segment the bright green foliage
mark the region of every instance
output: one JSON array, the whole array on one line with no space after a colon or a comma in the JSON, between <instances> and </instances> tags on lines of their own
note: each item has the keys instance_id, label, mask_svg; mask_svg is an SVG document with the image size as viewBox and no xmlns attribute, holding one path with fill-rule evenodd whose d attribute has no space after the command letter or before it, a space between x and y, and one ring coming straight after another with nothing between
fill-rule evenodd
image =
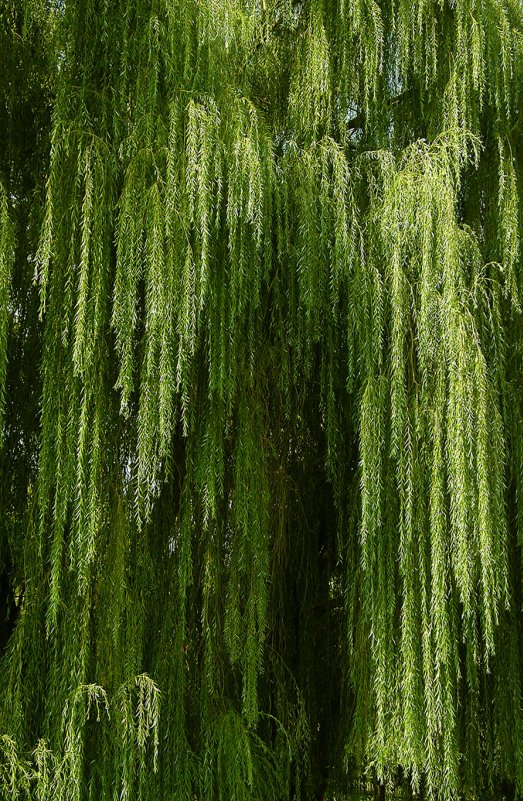
<instances>
[{"instance_id":1,"label":"bright green foliage","mask_svg":"<svg viewBox=\"0 0 523 801\"><path fill-rule=\"evenodd\" d=\"M7 346L7 340L9 320L9 296L11 273L14 251L14 246L12 224L8 210L7 194L0 183L0 446L2 441L2 437L4 409L4 398L6 374Z\"/></svg>"},{"instance_id":2,"label":"bright green foliage","mask_svg":"<svg viewBox=\"0 0 523 801\"><path fill-rule=\"evenodd\" d=\"M0 560L2 591L0 706L0 789L9 798L67 801L229 801L303 799L347 791L364 772L381 782L410 784L431 798L491 798L505 782L523 794L523 648L521 566L523 503L522 193L523 15L520 0L266 0L253 4L240 0L8 0L0 11L2 53L0 183L0 422L2 429Z\"/></svg>"}]
</instances>

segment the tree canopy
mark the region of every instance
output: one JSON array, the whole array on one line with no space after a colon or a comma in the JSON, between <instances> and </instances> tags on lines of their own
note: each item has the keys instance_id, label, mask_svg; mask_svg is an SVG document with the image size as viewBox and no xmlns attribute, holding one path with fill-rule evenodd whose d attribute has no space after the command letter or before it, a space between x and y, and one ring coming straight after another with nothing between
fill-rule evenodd
<instances>
[{"instance_id":1,"label":"tree canopy","mask_svg":"<svg viewBox=\"0 0 523 801\"><path fill-rule=\"evenodd\" d=\"M523 535L523 280L521 240L523 196L523 8L516 0L1 0L0 25L0 788L5 798L65 801L275 801L344 797L364 773L383 784L407 786L431 799L484 799L523 789L523 656L521 547Z\"/></svg>"}]
</instances>

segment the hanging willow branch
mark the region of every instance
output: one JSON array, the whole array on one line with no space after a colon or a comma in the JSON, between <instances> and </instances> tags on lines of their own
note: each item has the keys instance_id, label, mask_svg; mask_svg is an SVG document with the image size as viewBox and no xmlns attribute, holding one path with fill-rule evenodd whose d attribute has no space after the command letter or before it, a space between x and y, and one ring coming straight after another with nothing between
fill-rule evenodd
<instances>
[{"instance_id":1,"label":"hanging willow branch","mask_svg":"<svg viewBox=\"0 0 523 801\"><path fill-rule=\"evenodd\" d=\"M7 348L7 344L9 321L9 294L14 251L14 238L12 224L9 213L7 196L4 188L0 182L0 448L2 444L2 433L4 416Z\"/></svg>"},{"instance_id":2,"label":"hanging willow branch","mask_svg":"<svg viewBox=\"0 0 523 801\"><path fill-rule=\"evenodd\" d=\"M5 524L0 530L9 622L0 683L0 786L10 797L68 799L300 799L347 792L364 773L391 785L405 781L432 799L476 798L505 782L523 793L520 548L523 499L521 264L523 17L517 0L419 0L248 4L240 0L70 0L25 4L24 25L10 11L5 30L30 41L46 23L54 32L56 70L48 162L42 157L33 196L16 177L22 161L7 149L0 198L0 400L12 391L2 429L16 451L39 453L13 462L17 486L0 495ZM39 429L20 436L24 358L31 330L38 341L32 368L38 377ZM30 300L33 261L40 308ZM39 225L21 222L28 206Z\"/></svg>"}]
</instances>

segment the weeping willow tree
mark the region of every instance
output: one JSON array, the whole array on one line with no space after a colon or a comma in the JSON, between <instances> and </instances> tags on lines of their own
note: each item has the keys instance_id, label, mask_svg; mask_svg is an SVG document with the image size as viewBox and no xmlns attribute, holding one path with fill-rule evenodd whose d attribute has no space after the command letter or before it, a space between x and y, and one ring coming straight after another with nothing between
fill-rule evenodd
<instances>
[{"instance_id":1,"label":"weeping willow tree","mask_svg":"<svg viewBox=\"0 0 523 801\"><path fill-rule=\"evenodd\" d=\"M523 793L523 654L521 545L523 541L523 278L521 241L523 197L523 11L517 0L5 0L0 6L0 645L0 787L3 798L37 801L278 801L345 797L361 776L432 799L485 799Z\"/></svg>"}]
</instances>

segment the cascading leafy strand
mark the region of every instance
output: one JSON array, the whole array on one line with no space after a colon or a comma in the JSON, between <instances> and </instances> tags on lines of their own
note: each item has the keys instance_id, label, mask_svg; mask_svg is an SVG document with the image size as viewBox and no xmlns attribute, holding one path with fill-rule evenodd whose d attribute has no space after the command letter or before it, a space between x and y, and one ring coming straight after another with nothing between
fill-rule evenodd
<instances>
[{"instance_id":1,"label":"cascading leafy strand","mask_svg":"<svg viewBox=\"0 0 523 801\"><path fill-rule=\"evenodd\" d=\"M0 382L1 474L2 669L0 683L0 786L6 797L23 799L231 801L342 797L363 776L443 801L523 791L522 601L523 451L522 199L523 11L518 0L263 0L27 0L10 2L0 16L3 39L23 54L7 64L28 82L17 99L8 80L0 85L5 126L0 154ZM53 92L35 101L23 48L35 53L42 33L54 74L40 73ZM19 144L39 102L31 169Z\"/></svg>"}]
</instances>

